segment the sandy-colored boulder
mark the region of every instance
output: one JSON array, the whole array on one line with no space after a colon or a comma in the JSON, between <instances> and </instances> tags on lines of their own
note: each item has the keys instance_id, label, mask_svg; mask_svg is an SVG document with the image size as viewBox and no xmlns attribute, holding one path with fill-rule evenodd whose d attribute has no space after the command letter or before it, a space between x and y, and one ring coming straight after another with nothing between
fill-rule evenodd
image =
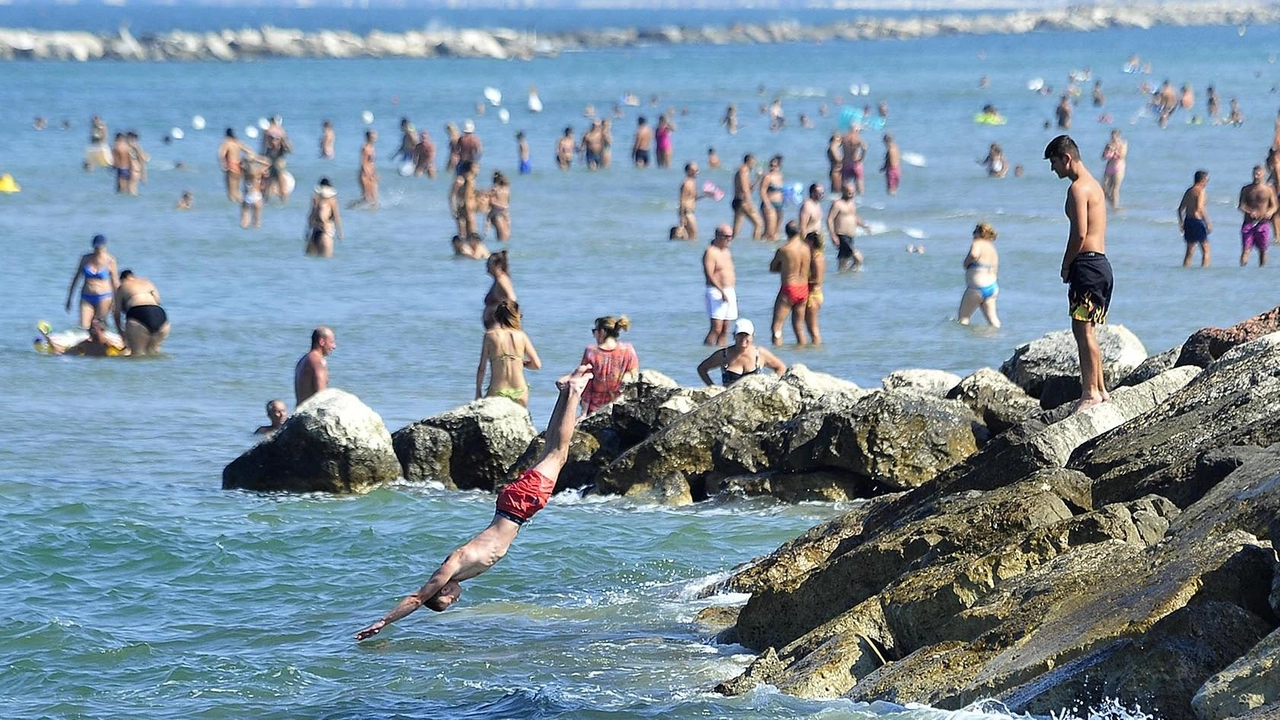
<instances>
[{"instance_id":1,"label":"sandy-colored boulder","mask_svg":"<svg viewBox=\"0 0 1280 720\"><path fill-rule=\"evenodd\" d=\"M882 380L882 387L886 390L914 390L942 398L946 397L961 381L961 377L953 373L934 369L905 369L892 372Z\"/></svg>"},{"instance_id":2,"label":"sandy-colored boulder","mask_svg":"<svg viewBox=\"0 0 1280 720\"><path fill-rule=\"evenodd\" d=\"M948 399L959 400L969 407L994 436L1038 414L1040 410L1039 403L1003 374L992 368L983 368L961 380L944 396Z\"/></svg>"},{"instance_id":3,"label":"sandy-colored boulder","mask_svg":"<svg viewBox=\"0 0 1280 720\"><path fill-rule=\"evenodd\" d=\"M1278 307L1250 318L1227 328L1204 328L1192 334L1182 346L1176 361L1176 365L1191 365L1206 367L1234 347L1280 330L1280 307Z\"/></svg>"},{"instance_id":4,"label":"sandy-colored boulder","mask_svg":"<svg viewBox=\"0 0 1280 720\"><path fill-rule=\"evenodd\" d=\"M250 449L223 469L222 488L262 491L318 492L344 493L362 492L399 477L401 469L394 452L391 438L381 418L352 394L331 387L313 396L301 405L279 430Z\"/></svg>"}]
</instances>

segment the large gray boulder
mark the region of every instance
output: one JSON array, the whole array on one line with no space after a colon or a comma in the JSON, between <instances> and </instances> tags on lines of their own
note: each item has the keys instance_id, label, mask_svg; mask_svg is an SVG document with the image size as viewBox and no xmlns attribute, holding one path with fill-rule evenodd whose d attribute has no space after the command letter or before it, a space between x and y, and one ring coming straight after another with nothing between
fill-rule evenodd
<instances>
[{"instance_id":1,"label":"large gray boulder","mask_svg":"<svg viewBox=\"0 0 1280 720\"><path fill-rule=\"evenodd\" d=\"M1078 384L1080 370L1077 345L1070 330L1050 332L1041 338L1018 346L1013 354L1000 368L1002 372L1033 397L1040 398L1048 381L1058 378L1074 378ZM1147 358L1147 351L1139 339L1122 325L1100 325L1095 328L1103 362L1104 379L1107 387L1111 388Z\"/></svg>"},{"instance_id":2,"label":"large gray boulder","mask_svg":"<svg viewBox=\"0 0 1280 720\"><path fill-rule=\"evenodd\" d=\"M393 448L402 468L403 477L411 482L438 481L451 489L457 489L451 477L452 438L445 429L422 423L416 423L399 430L392 434Z\"/></svg>"},{"instance_id":3,"label":"large gray boulder","mask_svg":"<svg viewBox=\"0 0 1280 720\"><path fill-rule=\"evenodd\" d=\"M223 468L222 488L270 491L351 493L365 491L400 477L400 466L396 459L391 438L381 418L352 394L331 387L318 393L299 406L281 428Z\"/></svg>"},{"instance_id":4,"label":"large gray boulder","mask_svg":"<svg viewBox=\"0 0 1280 720\"><path fill-rule=\"evenodd\" d=\"M911 391L894 391L875 391L862 396L839 395L824 404L811 406L795 419L785 441L784 468L793 472L827 469L842 469L860 475L890 490L903 490L918 486L977 451L973 413L963 403Z\"/></svg>"},{"instance_id":5,"label":"large gray boulder","mask_svg":"<svg viewBox=\"0 0 1280 720\"><path fill-rule=\"evenodd\" d=\"M449 438L447 478L438 478L449 487L461 489L480 489L493 492L505 484L509 471L536 435L528 411L522 406L504 398L482 398L460 408L422 420L398 431L396 449L399 461L408 477L411 472L418 478L445 463L442 436L425 428L441 429Z\"/></svg>"},{"instance_id":6,"label":"large gray boulder","mask_svg":"<svg viewBox=\"0 0 1280 720\"><path fill-rule=\"evenodd\" d=\"M1202 496L1218 477L1196 472L1201 456L1212 450L1241 445L1268 446L1280 441L1280 345L1280 333L1274 333L1233 348L1196 375L1190 382L1152 411L1079 448L1068 464L1095 479L1095 493L1101 502L1112 502L1153 493L1163 495L1184 508Z\"/></svg>"}]
</instances>

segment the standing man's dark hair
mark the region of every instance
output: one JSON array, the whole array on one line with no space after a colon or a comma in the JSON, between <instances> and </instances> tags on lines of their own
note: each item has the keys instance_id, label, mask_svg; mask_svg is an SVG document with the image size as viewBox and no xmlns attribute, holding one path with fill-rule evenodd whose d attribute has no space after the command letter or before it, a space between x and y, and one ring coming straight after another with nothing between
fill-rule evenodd
<instances>
[{"instance_id":1,"label":"standing man's dark hair","mask_svg":"<svg viewBox=\"0 0 1280 720\"><path fill-rule=\"evenodd\" d=\"M1051 160L1056 157L1068 157L1076 160L1080 160L1080 153L1077 145L1072 138L1066 135L1060 135L1051 140L1046 147L1044 153L1044 159Z\"/></svg>"}]
</instances>

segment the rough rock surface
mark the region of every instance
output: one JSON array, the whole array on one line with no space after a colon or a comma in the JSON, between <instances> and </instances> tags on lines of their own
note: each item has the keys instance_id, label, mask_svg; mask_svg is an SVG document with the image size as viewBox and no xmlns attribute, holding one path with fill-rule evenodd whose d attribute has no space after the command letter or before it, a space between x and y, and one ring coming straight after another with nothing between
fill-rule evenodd
<instances>
[{"instance_id":1,"label":"rough rock surface","mask_svg":"<svg viewBox=\"0 0 1280 720\"><path fill-rule=\"evenodd\" d=\"M892 372L882 380L882 386L886 390L912 389L940 397L946 397L961 382L961 377L953 373L932 369L906 369Z\"/></svg>"},{"instance_id":2,"label":"rough rock surface","mask_svg":"<svg viewBox=\"0 0 1280 720\"><path fill-rule=\"evenodd\" d=\"M408 480L417 482L430 480L439 481L447 487L457 489L450 475L452 448L452 439L448 432L440 428L418 422L392 434L392 441L395 454L401 465L403 476Z\"/></svg>"},{"instance_id":3,"label":"rough rock surface","mask_svg":"<svg viewBox=\"0 0 1280 720\"><path fill-rule=\"evenodd\" d=\"M997 435L1023 422L1039 412L1039 403L1003 374L993 368L982 368L959 382L946 394L945 398L959 400L968 406L993 435Z\"/></svg>"},{"instance_id":4,"label":"rough rock surface","mask_svg":"<svg viewBox=\"0 0 1280 720\"><path fill-rule=\"evenodd\" d=\"M1191 365L1205 367L1235 346L1251 341L1268 334L1280 331L1280 306L1267 312L1257 315L1228 328L1204 328L1192 334L1183 345L1176 361L1176 365Z\"/></svg>"},{"instance_id":5,"label":"rough rock surface","mask_svg":"<svg viewBox=\"0 0 1280 720\"><path fill-rule=\"evenodd\" d=\"M1077 346L1070 330L1050 332L1041 338L1018 346L1013 354L1000 368L1003 373L1032 396L1039 398L1050 378L1079 378L1080 371ZM1147 352L1139 339L1123 326L1110 324L1097 326L1097 337L1102 356L1105 383L1108 388L1115 387L1118 381L1132 371L1147 358Z\"/></svg>"},{"instance_id":6,"label":"rough rock surface","mask_svg":"<svg viewBox=\"0 0 1280 720\"><path fill-rule=\"evenodd\" d=\"M419 440L429 436L440 437L423 430L422 426L443 430L450 438L448 479L440 478L450 487L493 491L505 484L510 469L536 436L527 409L504 398L483 398L460 408L422 420L398 431L396 451L407 478L411 469L438 466L443 460L435 445Z\"/></svg>"},{"instance_id":7,"label":"rough rock surface","mask_svg":"<svg viewBox=\"0 0 1280 720\"><path fill-rule=\"evenodd\" d=\"M381 418L352 394L332 387L316 394L301 405L279 430L247 451L223 469L222 488L262 491L321 492L341 493L362 492L400 477L400 466L396 459L391 438Z\"/></svg>"},{"instance_id":8,"label":"rough rock surface","mask_svg":"<svg viewBox=\"0 0 1280 720\"><path fill-rule=\"evenodd\" d=\"M706 482L714 471L723 476L763 472L769 468L763 445L768 428L780 418L789 418L801 408L802 396L793 385L762 375L748 377L678 418L643 442L626 451L599 475L596 486L600 492L638 497L664 498L683 503L686 497L698 500L708 498Z\"/></svg>"},{"instance_id":9,"label":"rough rock surface","mask_svg":"<svg viewBox=\"0 0 1280 720\"><path fill-rule=\"evenodd\" d=\"M1085 443L1151 411L1195 377L1198 371L1193 368L1175 368L1135 387L1121 387L1111 393L1111 400L1083 411L1071 414L1055 423L1047 425L1034 418L997 437L979 452L938 477L929 489L934 492L954 492L964 489L987 490L1015 481L1041 469L1066 466L1076 449Z\"/></svg>"},{"instance_id":10,"label":"rough rock surface","mask_svg":"<svg viewBox=\"0 0 1280 720\"><path fill-rule=\"evenodd\" d=\"M973 413L961 402L909 391L873 391L857 399L841 397L821 407L811 407L796 418L787 436L783 467L794 472L823 468L843 469L864 477L890 490L908 489L919 485L974 453L977 448Z\"/></svg>"},{"instance_id":11,"label":"rough rock surface","mask_svg":"<svg viewBox=\"0 0 1280 720\"><path fill-rule=\"evenodd\" d=\"M1280 441L1280 355L1280 333L1274 333L1236 347L1201 371L1193 380L1152 411L1080 447L1068 465L1095 478L1095 493L1102 503L1157 493L1185 508L1208 489L1197 480L1198 457L1210 450L1238 445L1268 446Z\"/></svg>"},{"instance_id":12,"label":"rough rock surface","mask_svg":"<svg viewBox=\"0 0 1280 720\"><path fill-rule=\"evenodd\" d=\"M1280 705L1280 629L1273 632L1230 665L1209 679L1194 695L1191 704L1199 720L1226 720L1244 716L1269 706L1280 710ZM1280 717L1279 713L1262 717Z\"/></svg>"}]
</instances>

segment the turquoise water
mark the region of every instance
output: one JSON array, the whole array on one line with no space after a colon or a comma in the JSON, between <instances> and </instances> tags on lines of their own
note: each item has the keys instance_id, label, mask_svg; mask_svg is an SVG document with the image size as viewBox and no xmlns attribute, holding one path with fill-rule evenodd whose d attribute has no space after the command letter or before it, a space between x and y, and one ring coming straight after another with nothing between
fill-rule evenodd
<instances>
[{"instance_id":1,"label":"turquoise water","mask_svg":"<svg viewBox=\"0 0 1280 720\"><path fill-rule=\"evenodd\" d=\"M1060 209L1065 188L1039 160L1055 99L1026 91L1032 77L1063 86L1069 69L1089 66L1105 82L1110 113L1131 143L1129 177L1108 237L1118 285L1112 320L1133 329L1153 352L1175 345L1200 326L1229 324L1276 305L1274 268L1235 267L1236 195L1271 141L1276 28L1204 28L765 47L670 47L578 54L538 61L276 61L239 64L0 64L0 171L14 174L24 191L0 198L0 244L9 262L5 304L0 304L0 419L0 514L13 539L2 563L0 650L9 661L0 692L15 717L859 717L889 710L793 700L767 691L728 700L706 690L746 664L741 648L710 645L690 619L707 601L693 600L696 588L842 509L827 505L782 507L764 501L665 511L612 499L559 500L523 532L509 559L471 585L460 606L442 615L414 616L363 647L349 636L419 584L446 552L487 523L493 497L404 484L356 498L259 496L218 490L221 468L250 444L267 398L288 397L291 368L316 323L334 326L340 347L330 360L332 383L357 394L394 428L470 401L480 341L480 300L489 283L479 264L450 258L444 182L398 177L390 160L402 114L442 139L444 123L474 118L486 146L485 165L513 176L512 276L546 370L531 375L533 418L542 426L551 407L551 379L575 363L597 315L626 313L643 364L690 384L702 356L701 243L669 243L680 170L551 171L553 140L567 123L581 131L586 103L606 112L625 91L660 95L660 107L687 108L675 137L677 165L716 147L727 166L702 176L725 187L740 155L784 153L788 183L825 177L824 147L835 120L817 114L856 81L891 106L890 131L929 165L905 168L902 192L890 199L873 175L861 205L882 232L860 241L868 269L827 280L823 348L781 351L782 358L870 385L895 368L936 367L964 374L1005 360L1018 343L1067 326L1057 271L1067 230ZM137 362L43 357L30 350L35 321L73 322L60 311L75 259L100 231L121 263L156 282L175 326L163 358ZM299 149L290 163L303 191L285 207L268 206L261 231L242 231L222 194L214 154L223 127L245 127L279 112ZM376 212L346 211L347 240L327 263L302 257L306 191L324 173L351 200L364 110L379 131L384 207ZM1247 122L1240 128L1187 125L1182 114L1164 131L1139 114L1143 99L1119 68L1131 52L1153 61L1155 84L1165 78L1239 97ZM969 231L981 219L1000 231L1002 330L953 325ZM118 129L136 128L154 159L140 198L116 198L105 174L79 170L90 114ZM1183 270L1173 211L1194 169L1209 169L1215 260L1208 270ZM773 248L744 239L734 244L743 314L765 324L777 283L766 271ZM818 127L772 134L753 108L777 92L792 120L805 111ZM1088 158L1096 158L1110 129L1086 103L1073 130ZM989 181L975 162L995 140L1028 175ZM473 108L488 84L503 90L512 123ZM315 158L317 128L328 117L338 129L338 160ZM514 175L516 129L530 134L537 173ZM977 126L969 118L988 101L1010 116L1004 127ZM704 236L729 213L727 200L698 208ZM717 122L727 103L738 103L744 129L730 138ZM548 112L531 117L522 103L528 86L537 85ZM629 147L635 108L615 128L618 147ZM188 188L197 195L194 212L176 213L172 204ZM159 140L176 125L186 137L168 146ZM51 130L30 128L37 114L50 119ZM925 255L903 252L922 235ZM209 121L202 133L189 125L197 113Z\"/></svg>"}]
</instances>

